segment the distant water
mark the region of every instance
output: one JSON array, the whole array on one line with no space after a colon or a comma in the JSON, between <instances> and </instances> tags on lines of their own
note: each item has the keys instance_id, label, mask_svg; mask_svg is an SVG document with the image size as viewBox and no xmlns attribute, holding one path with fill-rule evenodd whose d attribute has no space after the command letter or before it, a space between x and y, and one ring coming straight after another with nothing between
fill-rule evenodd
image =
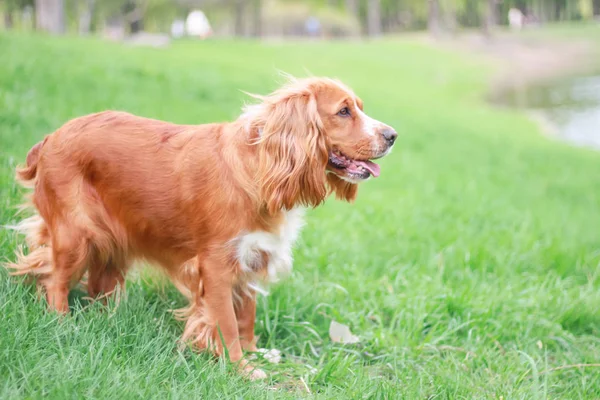
<instances>
[{"instance_id":1,"label":"distant water","mask_svg":"<svg viewBox=\"0 0 600 400\"><path fill-rule=\"evenodd\" d=\"M551 84L517 88L503 95L502 103L534 112L536 116L541 117L552 126L553 130L561 138L577 145L587 146L600 149L600 74L574 77L558 81Z\"/></svg>"}]
</instances>

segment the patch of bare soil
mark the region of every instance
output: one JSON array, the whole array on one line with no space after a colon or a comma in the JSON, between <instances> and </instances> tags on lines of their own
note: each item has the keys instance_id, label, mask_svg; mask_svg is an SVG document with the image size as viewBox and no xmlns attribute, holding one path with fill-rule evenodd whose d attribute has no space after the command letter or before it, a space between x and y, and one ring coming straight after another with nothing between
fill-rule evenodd
<instances>
[{"instance_id":1,"label":"patch of bare soil","mask_svg":"<svg viewBox=\"0 0 600 400\"><path fill-rule=\"evenodd\" d=\"M432 41L438 46L481 56L492 66L496 72L491 83L487 98L497 106L502 106L504 97L507 92L514 91L522 92L525 87L532 85L548 82L570 76L595 72L600 69L600 45L591 38L580 37L576 38L562 39L540 35L533 37L525 32L497 32L490 38L478 33L463 34L450 38L445 38ZM527 116L539 126L542 132L555 139L559 137L560 129L548 117L545 113L540 111L526 110Z\"/></svg>"},{"instance_id":2,"label":"patch of bare soil","mask_svg":"<svg viewBox=\"0 0 600 400\"><path fill-rule=\"evenodd\" d=\"M588 72L599 67L600 46L592 40L584 38L564 40L549 38L532 37L514 32L499 32L489 37L476 33L461 34L454 37L437 40L437 44L444 47L480 55L488 59L498 72L492 82L491 93L496 93L516 87L538 83L555 79L568 75Z\"/></svg>"}]
</instances>

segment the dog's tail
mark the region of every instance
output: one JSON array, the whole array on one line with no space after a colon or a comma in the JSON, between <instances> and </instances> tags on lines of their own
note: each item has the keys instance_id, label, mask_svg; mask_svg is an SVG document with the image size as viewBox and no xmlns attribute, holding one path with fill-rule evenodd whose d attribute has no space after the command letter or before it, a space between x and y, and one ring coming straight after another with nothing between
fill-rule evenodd
<instances>
[{"instance_id":1,"label":"dog's tail","mask_svg":"<svg viewBox=\"0 0 600 400\"><path fill-rule=\"evenodd\" d=\"M40 157L40 153L47 139L47 136L43 141L39 142L32 147L28 153L26 159L26 166L17 167L16 172L16 177L19 182L24 186L29 187L33 186L33 183L37 174L38 161Z\"/></svg>"},{"instance_id":2,"label":"dog's tail","mask_svg":"<svg viewBox=\"0 0 600 400\"><path fill-rule=\"evenodd\" d=\"M18 233L25 235L28 251L29 252L25 252L22 246L18 247L16 253L16 260L2 263L4 267L8 270L11 275L23 275L31 278L36 277L43 280L48 277L52 271L52 249L47 227L42 218L37 214L22 221L17 226L9 226L5 228L15 229Z\"/></svg>"},{"instance_id":3,"label":"dog's tail","mask_svg":"<svg viewBox=\"0 0 600 400\"><path fill-rule=\"evenodd\" d=\"M52 258L52 253L50 245L50 238L48 227L31 202L31 197L28 195L28 201L19 207L21 211L29 210L33 211L33 215L21 221L16 225L9 225L3 227L25 235L27 246L29 250L26 254L21 247L17 250L16 261L4 263L4 267L11 271L15 275L25 275L46 276L51 270L52 266L51 262ZM17 167L16 172L16 178L19 183L28 188L32 188L35 184L40 156L41 151L47 139L47 136L43 141L39 142L33 146L27 154L25 166Z\"/></svg>"}]
</instances>

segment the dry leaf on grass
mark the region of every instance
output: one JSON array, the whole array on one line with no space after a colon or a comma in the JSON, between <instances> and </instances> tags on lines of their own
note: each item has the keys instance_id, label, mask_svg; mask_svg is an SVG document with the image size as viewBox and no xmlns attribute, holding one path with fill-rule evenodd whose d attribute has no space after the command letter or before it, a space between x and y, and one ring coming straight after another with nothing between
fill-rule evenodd
<instances>
[{"instance_id":1,"label":"dry leaf on grass","mask_svg":"<svg viewBox=\"0 0 600 400\"><path fill-rule=\"evenodd\" d=\"M339 323L335 321L331 321L329 332L330 337L333 342L341 343L345 344L358 343L360 338L352 334L348 326Z\"/></svg>"},{"instance_id":2,"label":"dry leaf on grass","mask_svg":"<svg viewBox=\"0 0 600 400\"><path fill-rule=\"evenodd\" d=\"M256 352L262 354L263 359L273 364L279 364L281 361L282 356L281 355L281 351L277 349L267 349L261 348L257 350L258 351ZM256 354L252 354L248 359L253 360L257 359Z\"/></svg>"},{"instance_id":3,"label":"dry leaf on grass","mask_svg":"<svg viewBox=\"0 0 600 400\"><path fill-rule=\"evenodd\" d=\"M306 367L308 371L309 374L315 374L319 371L317 369L309 365L306 365Z\"/></svg>"},{"instance_id":4,"label":"dry leaf on grass","mask_svg":"<svg viewBox=\"0 0 600 400\"><path fill-rule=\"evenodd\" d=\"M277 349L258 349L258 351L262 353L264 358L264 359L273 364L279 364L281 361L281 351Z\"/></svg>"}]
</instances>

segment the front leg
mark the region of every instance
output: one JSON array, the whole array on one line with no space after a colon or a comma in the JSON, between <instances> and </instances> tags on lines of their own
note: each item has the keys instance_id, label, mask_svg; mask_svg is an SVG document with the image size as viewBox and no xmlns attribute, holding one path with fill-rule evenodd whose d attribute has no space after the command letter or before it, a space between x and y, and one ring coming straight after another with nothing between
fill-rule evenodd
<instances>
[{"instance_id":1,"label":"front leg","mask_svg":"<svg viewBox=\"0 0 600 400\"><path fill-rule=\"evenodd\" d=\"M256 294L254 293L249 294L245 293L240 301L236 303L236 313L241 345L243 350L255 353L262 353L265 360L275 364L279 363L281 358L281 352L275 348L270 350L257 348L254 332L256 315Z\"/></svg>"},{"instance_id":2,"label":"front leg","mask_svg":"<svg viewBox=\"0 0 600 400\"><path fill-rule=\"evenodd\" d=\"M208 261L205 261L201 274L203 282L203 293L202 297L203 313L211 331L207 338L210 342L209 344L218 356L223 355L224 351L224 347L226 347L231 361L236 362L242 358L242 351L238 333L238 326L233 304L233 272L231 268Z\"/></svg>"},{"instance_id":3,"label":"front leg","mask_svg":"<svg viewBox=\"0 0 600 400\"><path fill-rule=\"evenodd\" d=\"M197 347L204 348L209 348L220 357L227 351L229 358L232 362L239 362L245 373L249 374L251 378L255 379L267 377L262 370L254 369L247 361L242 359L243 355L239 334L238 324L234 308L233 297L234 267L211 259L206 259L200 266L202 281L198 288L198 293L194 297L201 299L196 306L192 305L192 312L187 322L184 337L194 336L192 340Z\"/></svg>"},{"instance_id":4,"label":"front leg","mask_svg":"<svg viewBox=\"0 0 600 400\"><path fill-rule=\"evenodd\" d=\"M236 308L236 314L240 339L242 349L251 352L256 352L257 350L256 341L254 335L256 312L256 299L254 293L244 293Z\"/></svg>"}]
</instances>

